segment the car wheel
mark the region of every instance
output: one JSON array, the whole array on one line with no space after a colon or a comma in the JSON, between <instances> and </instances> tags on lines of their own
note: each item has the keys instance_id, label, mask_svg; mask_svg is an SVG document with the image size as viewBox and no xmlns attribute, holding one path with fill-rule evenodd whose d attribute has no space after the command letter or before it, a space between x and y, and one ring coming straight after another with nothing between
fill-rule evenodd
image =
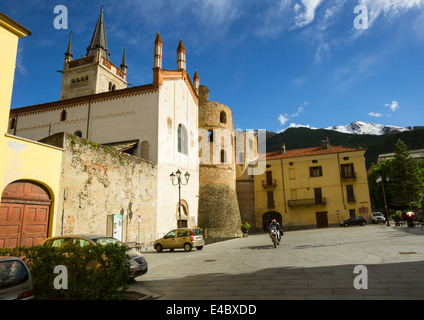
<instances>
[{"instance_id":1,"label":"car wheel","mask_svg":"<svg viewBox=\"0 0 424 320\"><path fill-rule=\"evenodd\" d=\"M344 225L344 227L348 227L349 226L346 222Z\"/></svg>"},{"instance_id":2,"label":"car wheel","mask_svg":"<svg viewBox=\"0 0 424 320\"><path fill-rule=\"evenodd\" d=\"M197 251L198 250L202 250L203 246L196 246Z\"/></svg>"},{"instance_id":3,"label":"car wheel","mask_svg":"<svg viewBox=\"0 0 424 320\"><path fill-rule=\"evenodd\" d=\"M158 253L162 252L163 248L161 244L157 244L155 248L157 252L160 252Z\"/></svg>"},{"instance_id":4,"label":"car wheel","mask_svg":"<svg viewBox=\"0 0 424 320\"><path fill-rule=\"evenodd\" d=\"M184 246L184 250L187 252L191 251L192 248L190 244L189 243L185 243Z\"/></svg>"}]
</instances>

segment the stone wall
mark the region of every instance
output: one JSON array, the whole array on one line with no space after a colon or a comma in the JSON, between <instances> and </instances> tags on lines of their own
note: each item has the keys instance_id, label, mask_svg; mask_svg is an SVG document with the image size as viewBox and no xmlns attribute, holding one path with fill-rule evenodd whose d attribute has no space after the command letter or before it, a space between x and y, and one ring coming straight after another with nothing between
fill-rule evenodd
<instances>
[{"instance_id":1,"label":"stone wall","mask_svg":"<svg viewBox=\"0 0 424 320\"><path fill-rule=\"evenodd\" d=\"M206 237L209 238L229 238L242 235L240 227L241 222L236 192L233 188L226 184L213 183L200 186L199 197L199 210L198 223L201 228L205 229Z\"/></svg>"},{"instance_id":2,"label":"stone wall","mask_svg":"<svg viewBox=\"0 0 424 320\"><path fill-rule=\"evenodd\" d=\"M43 142L63 147L65 150L63 158L61 181L58 203L58 213L56 227L56 234L74 234L78 233L107 234L107 216L113 214L119 214L123 215L122 238L124 242L143 240L139 236L156 233L157 195L157 165L136 157L123 153L116 153L107 147L99 146L92 142L67 134L60 133L44 139ZM139 213L141 217L141 222L137 222Z\"/></svg>"}]
</instances>

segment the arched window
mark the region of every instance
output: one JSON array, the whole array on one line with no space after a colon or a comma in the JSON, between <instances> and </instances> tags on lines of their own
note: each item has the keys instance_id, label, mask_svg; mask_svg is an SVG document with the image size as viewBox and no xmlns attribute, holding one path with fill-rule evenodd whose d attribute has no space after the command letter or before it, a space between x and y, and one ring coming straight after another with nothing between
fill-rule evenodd
<instances>
[{"instance_id":1,"label":"arched window","mask_svg":"<svg viewBox=\"0 0 424 320\"><path fill-rule=\"evenodd\" d=\"M220 114L220 123L226 123L226 113L223 111L221 111Z\"/></svg>"},{"instance_id":2,"label":"arched window","mask_svg":"<svg viewBox=\"0 0 424 320\"><path fill-rule=\"evenodd\" d=\"M209 130L208 133L209 138L209 142L213 142L213 130Z\"/></svg>"},{"instance_id":3,"label":"arched window","mask_svg":"<svg viewBox=\"0 0 424 320\"><path fill-rule=\"evenodd\" d=\"M67 114L66 110L63 110L61 113L60 117L60 121L66 121L67 119Z\"/></svg>"},{"instance_id":4,"label":"arched window","mask_svg":"<svg viewBox=\"0 0 424 320\"><path fill-rule=\"evenodd\" d=\"M10 122L9 130L10 129L15 129L16 123L16 119L17 118L13 117Z\"/></svg>"},{"instance_id":5,"label":"arched window","mask_svg":"<svg viewBox=\"0 0 424 320\"><path fill-rule=\"evenodd\" d=\"M222 149L221 152L221 163L226 163L227 158L226 153L224 149Z\"/></svg>"},{"instance_id":6,"label":"arched window","mask_svg":"<svg viewBox=\"0 0 424 320\"><path fill-rule=\"evenodd\" d=\"M187 131L185 127L181 124L179 124L178 129L178 152L185 154L188 154L188 142Z\"/></svg>"},{"instance_id":7,"label":"arched window","mask_svg":"<svg viewBox=\"0 0 424 320\"><path fill-rule=\"evenodd\" d=\"M76 136L81 138L82 136L82 132L81 131L77 131L73 134Z\"/></svg>"}]
</instances>

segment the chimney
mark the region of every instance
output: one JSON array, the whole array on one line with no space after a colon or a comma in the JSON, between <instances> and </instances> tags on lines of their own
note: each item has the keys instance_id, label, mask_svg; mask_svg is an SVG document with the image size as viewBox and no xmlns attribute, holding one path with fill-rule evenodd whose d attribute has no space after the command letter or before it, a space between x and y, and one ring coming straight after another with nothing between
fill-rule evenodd
<instances>
[{"instance_id":1,"label":"chimney","mask_svg":"<svg viewBox=\"0 0 424 320\"><path fill-rule=\"evenodd\" d=\"M326 149L330 149L330 142L328 137L326 137L326 139L322 141L324 145L324 146Z\"/></svg>"},{"instance_id":2,"label":"chimney","mask_svg":"<svg viewBox=\"0 0 424 320\"><path fill-rule=\"evenodd\" d=\"M283 156L286 152L286 146L284 142L281 146L281 154L283 154Z\"/></svg>"}]
</instances>

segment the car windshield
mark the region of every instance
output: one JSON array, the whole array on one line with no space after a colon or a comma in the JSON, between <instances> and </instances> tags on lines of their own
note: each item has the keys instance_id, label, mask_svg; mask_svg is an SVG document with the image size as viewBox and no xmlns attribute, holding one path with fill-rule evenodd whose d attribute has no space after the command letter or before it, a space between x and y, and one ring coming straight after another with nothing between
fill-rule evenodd
<instances>
[{"instance_id":1,"label":"car windshield","mask_svg":"<svg viewBox=\"0 0 424 320\"><path fill-rule=\"evenodd\" d=\"M18 284L27 281L29 277L29 275L26 269L23 264L19 261L15 260L7 260L5 261L0 261L0 288L9 286L14 284Z\"/></svg>"},{"instance_id":2,"label":"car windshield","mask_svg":"<svg viewBox=\"0 0 424 320\"><path fill-rule=\"evenodd\" d=\"M193 235L196 236L202 235L201 234L201 230L199 229L192 229Z\"/></svg>"},{"instance_id":3,"label":"car windshield","mask_svg":"<svg viewBox=\"0 0 424 320\"><path fill-rule=\"evenodd\" d=\"M373 213L374 216L381 216L383 214L379 213Z\"/></svg>"},{"instance_id":4,"label":"car windshield","mask_svg":"<svg viewBox=\"0 0 424 320\"><path fill-rule=\"evenodd\" d=\"M122 242L114 238L110 237L103 237L105 238L101 238L93 239L93 241L99 245L117 244L125 245Z\"/></svg>"}]
</instances>

